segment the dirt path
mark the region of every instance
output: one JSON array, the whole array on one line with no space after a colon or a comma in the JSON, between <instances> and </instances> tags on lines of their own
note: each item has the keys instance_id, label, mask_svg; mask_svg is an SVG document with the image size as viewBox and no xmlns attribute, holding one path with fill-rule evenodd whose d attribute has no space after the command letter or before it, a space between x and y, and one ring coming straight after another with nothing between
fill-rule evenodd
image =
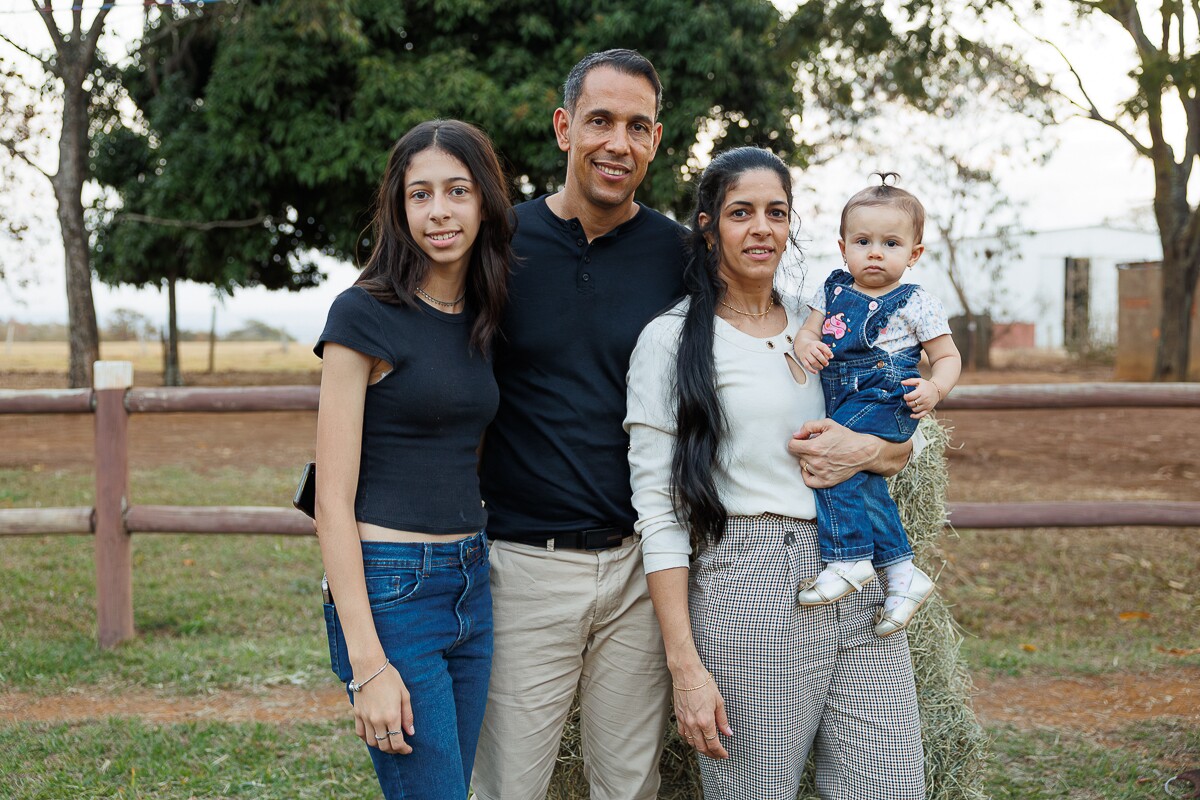
<instances>
[{"instance_id":1,"label":"dirt path","mask_svg":"<svg viewBox=\"0 0 1200 800\"><path fill-rule=\"evenodd\" d=\"M1095 734L1114 730L1126 724L1153 718L1173 718L1200 723L1200 677L1195 670L1171 670L1150 675L1123 673L1065 678L1043 677L1001 678L977 681L976 710L984 725L1009 724L1027 728L1050 727ZM345 692L338 687L315 690L279 687L253 692L223 692L197 697L169 697L147 690L130 690L117 693L77 689L61 695L41 696L20 692L0 693L0 722L33 721L70 722L116 716L137 717L151 723L166 724L193 721L256 722L289 723L347 720Z\"/></svg>"}]
</instances>

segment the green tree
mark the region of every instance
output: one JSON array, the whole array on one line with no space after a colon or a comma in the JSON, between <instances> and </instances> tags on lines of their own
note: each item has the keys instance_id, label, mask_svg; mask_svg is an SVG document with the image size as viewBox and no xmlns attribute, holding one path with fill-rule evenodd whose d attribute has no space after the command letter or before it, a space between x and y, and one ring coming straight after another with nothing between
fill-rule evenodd
<instances>
[{"instance_id":1,"label":"green tree","mask_svg":"<svg viewBox=\"0 0 1200 800\"><path fill-rule=\"evenodd\" d=\"M326 187L326 221L339 251L350 255L366 223L369 198L394 140L419 120L454 116L480 125L491 135L512 170L515 195L526 196L555 189L565 169L565 158L552 144L550 122L566 72L586 52L616 46L634 47L653 59L665 82L664 136L657 163L638 197L648 203L682 212L688 205L687 179L699 165L692 155L700 127L713 132L715 147L746 143L770 145L788 159L797 156L789 122L796 110L790 65L771 56L783 24L778 11L766 0L701 3L661 0L638 3L523 0L502 5L464 0L422 0L400 3L366 0L348 5L334 1L247 7L224 39L206 94L206 105L236 158L258 166L267 181Z\"/></svg>"},{"instance_id":2,"label":"green tree","mask_svg":"<svg viewBox=\"0 0 1200 800\"><path fill-rule=\"evenodd\" d=\"M92 138L92 171L109 190L93 208L92 256L97 273L106 283L163 286L168 302L167 346L164 352L164 384L181 385L175 289L180 279L209 284L222 293L249 286L296 290L316 284L320 277L311 240L306 242L297 230L299 194L289 192L287 201L262 183L256 170L229 160L222 138L210 131L202 94L209 79L222 26L230 24L233 11L180 8L156 12L148 21L142 45L120 75L124 99L132 100L133 110L114 105Z\"/></svg>"}]
</instances>

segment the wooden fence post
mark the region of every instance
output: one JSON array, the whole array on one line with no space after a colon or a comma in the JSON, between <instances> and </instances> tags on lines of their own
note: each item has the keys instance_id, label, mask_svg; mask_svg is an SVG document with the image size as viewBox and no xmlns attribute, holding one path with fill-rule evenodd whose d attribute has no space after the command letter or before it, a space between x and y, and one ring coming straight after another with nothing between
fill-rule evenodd
<instances>
[{"instance_id":1,"label":"wooden fence post","mask_svg":"<svg viewBox=\"0 0 1200 800\"><path fill-rule=\"evenodd\" d=\"M132 564L131 541L124 519L128 492L128 450L127 443L128 413L125 407L126 390L132 386L133 366L131 362L111 362L99 361L94 364L95 411L94 416L95 446L95 550L98 640L101 648L108 648L134 636L132 597Z\"/></svg>"}]
</instances>

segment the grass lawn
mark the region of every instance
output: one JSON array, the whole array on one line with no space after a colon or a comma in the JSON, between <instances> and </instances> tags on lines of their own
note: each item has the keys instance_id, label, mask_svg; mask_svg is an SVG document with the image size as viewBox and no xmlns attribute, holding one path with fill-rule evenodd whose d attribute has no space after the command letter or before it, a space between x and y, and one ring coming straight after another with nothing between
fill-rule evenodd
<instances>
[{"instance_id":1,"label":"grass lawn","mask_svg":"<svg viewBox=\"0 0 1200 800\"><path fill-rule=\"evenodd\" d=\"M131 719L113 719L69 725L21 724L0 727L0 763L24 766L0 771L0 796L14 800L83 800L87 798L186 800L190 798L250 798L254 800L324 800L331 798L374 800L380 791L362 742L345 732L345 725L280 725L211 723L153 726Z\"/></svg>"},{"instance_id":2,"label":"grass lawn","mask_svg":"<svg viewBox=\"0 0 1200 800\"><path fill-rule=\"evenodd\" d=\"M56 694L78 687L119 693L125 687L149 688L167 698L262 685L327 686L331 683L317 585L321 570L317 541L310 537L135 535L133 548L136 639L103 653L95 645L93 541L86 536L0 537L0 690ZM968 636L963 650L975 670L1017 675L1147 671L1200 665L1200 657L1170 654L1198 646L1195 617L1200 557L1195 530L968 531L944 543L947 565L939 583ZM262 724L218 722L155 725L131 718L65 724L0 722L0 797L20 800L75 798L367 798L378 794L366 754L344 724ZM1162 797L1163 781L1185 768L1200 766L1200 731L1178 722L1148 720L1095 735L1040 729L1032 719L1027 727L992 727L994 758L986 789L991 798L1109 799ZM138 503L285 505L293 487L295 469L219 467L195 474L175 466L133 471L130 483ZM92 477L82 470L0 470L0 507L91 505Z\"/></svg>"}]
</instances>

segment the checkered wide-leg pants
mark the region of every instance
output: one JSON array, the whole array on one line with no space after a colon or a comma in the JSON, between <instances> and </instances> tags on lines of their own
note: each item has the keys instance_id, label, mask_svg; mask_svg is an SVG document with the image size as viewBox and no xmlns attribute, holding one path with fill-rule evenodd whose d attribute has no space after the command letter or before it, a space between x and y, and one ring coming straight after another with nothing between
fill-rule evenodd
<instances>
[{"instance_id":1,"label":"checkered wide-leg pants","mask_svg":"<svg viewBox=\"0 0 1200 800\"><path fill-rule=\"evenodd\" d=\"M699 756L706 800L794 800L808 751L815 748L817 790L825 800L920 800L925 797L923 754L911 659L905 633L882 639L873 632L874 614L884 598L879 579L833 605L803 608L794 602L798 584L821 571L816 523L772 515L730 518L720 543L706 548L692 564L689 601L694 639L704 664L712 672L723 697L734 736L721 738L731 757L721 761Z\"/></svg>"}]
</instances>

